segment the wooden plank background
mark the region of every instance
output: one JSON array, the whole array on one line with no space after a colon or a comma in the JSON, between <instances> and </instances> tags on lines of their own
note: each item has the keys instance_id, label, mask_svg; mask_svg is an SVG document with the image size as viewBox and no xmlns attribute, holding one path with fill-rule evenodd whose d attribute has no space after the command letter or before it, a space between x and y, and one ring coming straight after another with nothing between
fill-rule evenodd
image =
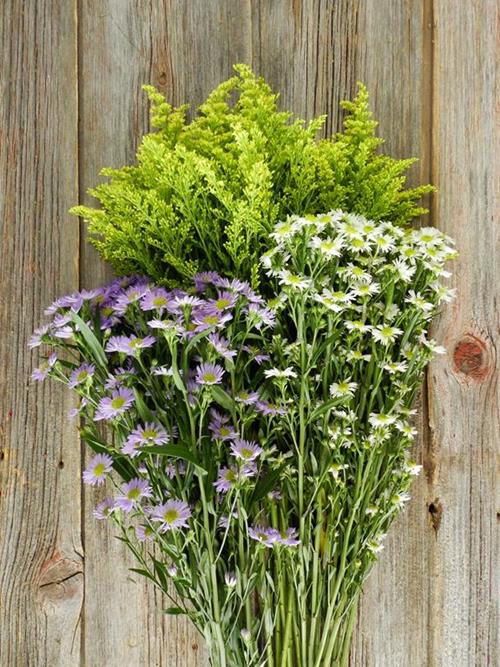
<instances>
[{"instance_id":1,"label":"wooden plank background","mask_svg":"<svg viewBox=\"0 0 500 667\"><path fill-rule=\"evenodd\" d=\"M494 0L53 0L3 0L0 18L1 79L0 114L0 220L2 244L0 313L0 667L205 667L203 644L185 622L161 618L162 597L126 570L132 561L110 531L91 517L96 492L81 488L80 473L84 458L74 425L67 418L70 396L55 385L33 386L28 380L33 361L25 345L46 304L63 292L100 283L109 275L66 210L77 201L87 201L86 189L97 182L100 166L120 166L131 161L149 117L140 85L145 82L157 85L173 103L200 103L213 87L230 75L233 62L248 62L281 93L282 106L306 117L327 112L327 134L340 127L339 100L352 96L358 79L367 83L387 149L397 156L421 156L409 179L414 183L431 180L440 188L430 203L432 223L455 237L461 254L453 271L459 299L437 321L433 332L449 353L430 367L421 400L421 436L415 454L426 470L413 487L413 501L391 532L388 544L365 589L352 652L351 667L469 667L498 665L498 443L500 430L498 400L498 202L498 101L496 83L498 5Z\"/></svg>"}]
</instances>

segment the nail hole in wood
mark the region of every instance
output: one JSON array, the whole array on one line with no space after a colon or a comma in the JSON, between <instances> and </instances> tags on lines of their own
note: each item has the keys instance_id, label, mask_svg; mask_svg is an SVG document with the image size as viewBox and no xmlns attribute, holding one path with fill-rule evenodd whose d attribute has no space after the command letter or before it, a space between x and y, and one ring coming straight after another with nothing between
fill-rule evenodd
<instances>
[{"instance_id":1,"label":"nail hole in wood","mask_svg":"<svg viewBox=\"0 0 500 667\"><path fill-rule=\"evenodd\" d=\"M61 460L60 460L58 465L59 469L63 469L64 467L64 462Z\"/></svg>"}]
</instances>

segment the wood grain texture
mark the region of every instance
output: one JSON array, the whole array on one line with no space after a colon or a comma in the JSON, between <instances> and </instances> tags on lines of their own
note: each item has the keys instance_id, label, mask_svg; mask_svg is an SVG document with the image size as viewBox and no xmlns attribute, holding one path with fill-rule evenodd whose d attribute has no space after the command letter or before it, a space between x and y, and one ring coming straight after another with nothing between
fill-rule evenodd
<instances>
[{"instance_id":1,"label":"wood grain texture","mask_svg":"<svg viewBox=\"0 0 500 667\"><path fill-rule=\"evenodd\" d=\"M439 189L434 215L435 224L455 238L460 256L455 264L453 281L458 297L453 307L446 309L433 332L448 348L447 356L431 365L428 398L432 446L435 453L436 465L432 481L433 493L442 505L442 518L431 555L433 585L430 597L431 614L434 622L429 629L431 665L498 665L498 558L498 523L495 504L495 491L498 487L499 441L500 428L498 366L499 321L498 218L499 190L498 167L498 101L497 70L491 65L498 61L498 36L499 4L493 0L435 4L435 45L433 89L433 177Z\"/></svg>"},{"instance_id":2,"label":"wood grain texture","mask_svg":"<svg viewBox=\"0 0 500 667\"><path fill-rule=\"evenodd\" d=\"M92 519L92 509L101 496L85 489L81 510L80 451L75 428L66 418L70 397L52 385L34 388L27 381L32 364L24 345L45 304L64 290L98 285L111 276L66 212L78 199L89 204L85 190L99 181L99 168L131 163L142 134L148 129L147 101L140 88L144 82L156 85L172 103L198 105L217 84L231 75L233 62L248 62L280 93L280 105L304 117L327 113L326 135L341 129L340 100L354 95L357 79L366 82L387 150L399 157L418 155L422 160L410 170L411 184L432 180L440 187L432 202L432 223L456 237L462 255L454 270L459 300L437 321L433 335L450 349L445 357L432 365L420 404L420 438L414 454L426 471L413 487L413 501L391 531L386 547L368 582L360 609L350 667L485 667L498 664L495 557L499 555L495 507L495 467L498 451L498 285L494 156L494 124L497 3L493 0L452 1L374 0L57 0L51 3L8 0L2 9L1 187L0 198L3 251L1 317L0 360L2 364L0 428L0 666L5 667L205 667L207 663L202 641L186 621L161 616L166 604L161 594L127 570L134 563L108 527Z\"/></svg>"},{"instance_id":3,"label":"wood grain texture","mask_svg":"<svg viewBox=\"0 0 500 667\"><path fill-rule=\"evenodd\" d=\"M62 292L78 289L78 232L68 224L67 209L78 195L77 172L77 91L75 3L67 0L44 3L3 2L0 21L1 67L0 222L2 243L0 317L2 332L0 339L0 665L7 667L41 666L76 667L80 665L80 616L83 600L82 550L80 531L80 451L76 428L68 419L70 395L55 385L36 386L29 378L38 355L29 355L26 345L33 328L41 322L43 308Z\"/></svg>"}]
</instances>

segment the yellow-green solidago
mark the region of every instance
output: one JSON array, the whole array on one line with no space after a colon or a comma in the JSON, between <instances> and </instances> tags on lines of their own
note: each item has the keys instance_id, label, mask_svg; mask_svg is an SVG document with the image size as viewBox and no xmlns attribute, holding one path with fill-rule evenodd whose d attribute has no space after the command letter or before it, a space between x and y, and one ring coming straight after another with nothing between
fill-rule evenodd
<instances>
[{"instance_id":1,"label":"yellow-green solidago","mask_svg":"<svg viewBox=\"0 0 500 667\"><path fill-rule=\"evenodd\" d=\"M195 272L213 269L227 275L258 282L258 258L268 249L270 229L289 214L313 214L338 208L362 214L373 221L384 220L403 226L425 211L417 202L432 186L405 189L405 172L414 160L396 160L377 151L383 140L375 136L376 123L370 113L366 88L361 84L355 101L342 103L347 113L343 132L330 139L316 139L326 117L319 117L307 123L277 109L277 95L245 65L236 65L236 75L216 88L198 110L193 122L186 121L187 105L174 109L152 86L144 86L150 98L152 125L158 130L144 137L137 152L137 165L101 171L109 181L89 191L102 204L99 209L78 205L70 211L88 221L91 242L119 274L138 272L169 286L186 284Z\"/></svg>"}]
</instances>

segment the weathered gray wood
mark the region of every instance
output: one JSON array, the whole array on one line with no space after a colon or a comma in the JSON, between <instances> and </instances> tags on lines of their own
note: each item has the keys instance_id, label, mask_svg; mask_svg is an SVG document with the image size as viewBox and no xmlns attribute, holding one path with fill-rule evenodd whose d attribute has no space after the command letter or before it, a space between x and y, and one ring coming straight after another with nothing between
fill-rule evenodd
<instances>
[{"instance_id":1,"label":"weathered gray wood","mask_svg":"<svg viewBox=\"0 0 500 667\"><path fill-rule=\"evenodd\" d=\"M432 447L436 463L432 480L432 493L442 507L441 521L431 555L433 585L430 598L430 610L433 622L428 631L433 665L482 666L499 664L498 641L498 558L498 521L495 510L495 490L498 486L499 440L500 428L497 351L499 340L498 201L499 190L498 167L498 92L497 81L499 4L493 0L475 0L467 3L435 2L435 51L433 73L433 177L439 189L434 217L435 224L456 239L460 257L455 264L453 283L457 288L457 300L451 308L446 308L433 333L448 347L449 355L430 366L428 398Z\"/></svg>"},{"instance_id":2,"label":"weathered gray wood","mask_svg":"<svg viewBox=\"0 0 500 667\"><path fill-rule=\"evenodd\" d=\"M81 4L79 17L80 149L80 188L83 202L92 201L83 193L99 181L99 170L104 166L118 167L131 162L143 133L148 130L148 108L146 95L141 91L142 84L151 82L167 90L172 82L170 44L167 32L170 21L165 3L157 2L112 0L95 2L89 0ZM113 537L116 531L105 522L97 522L92 516L92 509L105 493L86 489L83 520L85 552L85 579L86 601L84 612L84 665L113 667L148 665L162 667L176 664L194 667L202 650L198 637L185 620L173 621L161 613L168 603L146 580L129 572L128 568L136 564L124 545ZM85 240L83 232L80 269L82 286L94 286L108 280L111 274Z\"/></svg>"},{"instance_id":3,"label":"weathered gray wood","mask_svg":"<svg viewBox=\"0 0 500 667\"><path fill-rule=\"evenodd\" d=\"M351 659L352 667L466 667L498 664L494 561L495 556L494 473L498 433L496 285L494 207L494 28L498 12L495 0L473 0L469 3L399 0L83 0L24 3L11 0L3 6L2 25L2 134L0 149L3 260L0 320L8 335L0 338L1 381L0 444L0 666L201 667L207 664L202 642L186 621L162 617L163 596L126 569L134 563L109 528L90 516L98 494L85 490L80 530L80 453L74 428L66 419L69 396L50 385L28 391L27 377L32 363L23 346L44 305L60 292L82 286L97 285L111 276L82 236L78 259L78 226L65 212L79 197L86 202L85 189L97 182L100 167L128 164L149 121L141 83L155 83L173 104L199 104L218 83L231 75L233 62L248 62L281 93L281 106L306 118L327 112L326 134L340 129L339 101L354 94L356 79L367 83L388 151L398 156L418 155L422 159L409 176L413 183L432 180L440 187L432 205L432 222L457 238L462 255L454 270L460 296L435 327L435 337L452 351L432 366L420 407L421 437L414 453L426 470L414 486L410 506L393 528L381 558L368 581L360 610ZM82 602L81 529L85 548L85 604L79 621Z\"/></svg>"},{"instance_id":4,"label":"weathered gray wood","mask_svg":"<svg viewBox=\"0 0 500 667\"><path fill-rule=\"evenodd\" d=\"M82 551L80 533L80 453L76 427L67 417L71 404L69 394L53 384L40 386L28 380L37 355L30 355L25 347L32 329L41 322L43 308L60 293L78 288L78 230L68 223L67 209L77 196L77 78L75 1L56 0L50 3L5 1L2 5L0 22L1 68L0 221L2 240L0 318L2 333L0 340L0 665L7 667L43 666L76 667L80 664L80 617L83 600Z\"/></svg>"}]
</instances>

